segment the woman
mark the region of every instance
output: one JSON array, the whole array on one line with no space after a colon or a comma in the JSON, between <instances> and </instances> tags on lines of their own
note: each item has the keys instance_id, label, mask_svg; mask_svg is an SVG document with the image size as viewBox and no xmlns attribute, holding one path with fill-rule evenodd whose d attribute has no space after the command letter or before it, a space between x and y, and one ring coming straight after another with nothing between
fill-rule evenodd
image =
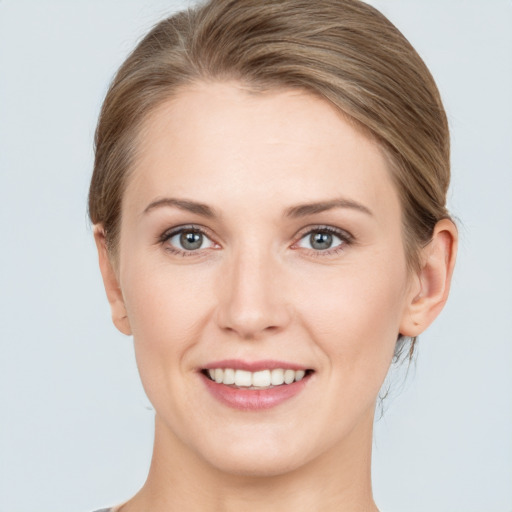
<instances>
[{"instance_id":1,"label":"woman","mask_svg":"<svg viewBox=\"0 0 512 512\"><path fill-rule=\"evenodd\" d=\"M378 393L393 358L408 339L413 341L435 319L447 299L457 246L457 231L445 207L449 178L449 141L446 117L433 79L419 56L393 25L374 9L356 0L297 1L217 0L162 21L145 37L119 70L106 97L96 133L96 162L90 190L89 206L103 279L117 329L133 338L142 383L155 410L155 439L152 463L146 483L136 496L113 511L122 512L178 510L266 510L377 511L371 492L370 468L373 418Z\"/></svg>"}]
</instances>

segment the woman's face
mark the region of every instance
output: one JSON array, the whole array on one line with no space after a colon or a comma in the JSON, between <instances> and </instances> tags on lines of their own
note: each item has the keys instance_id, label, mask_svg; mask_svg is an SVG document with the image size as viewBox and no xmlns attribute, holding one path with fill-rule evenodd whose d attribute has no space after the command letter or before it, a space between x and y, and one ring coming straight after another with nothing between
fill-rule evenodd
<instances>
[{"instance_id":1,"label":"woman's face","mask_svg":"<svg viewBox=\"0 0 512 512\"><path fill-rule=\"evenodd\" d=\"M137 162L123 199L118 276L142 381L157 414L157 442L223 471L257 475L281 474L319 459L334 460L370 439L376 397L390 364L396 340L412 294L403 246L400 203L380 148L324 101L302 91L249 92L235 83L209 83L187 88L153 112L142 131Z\"/></svg>"}]
</instances>

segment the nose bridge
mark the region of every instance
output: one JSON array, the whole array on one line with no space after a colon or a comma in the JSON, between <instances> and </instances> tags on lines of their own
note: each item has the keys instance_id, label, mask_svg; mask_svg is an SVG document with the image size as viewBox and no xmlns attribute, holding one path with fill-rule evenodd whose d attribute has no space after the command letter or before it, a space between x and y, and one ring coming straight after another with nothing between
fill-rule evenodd
<instances>
[{"instance_id":1,"label":"nose bridge","mask_svg":"<svg viewBox=\"0 0 512 512\"><path fill-rule=\"evenodd\" d=\"M247 242L234 250L230 258L226 261L221 284L222 291L218 309L219 324L221 328L237 332L241 338L256 338L266 332L279 330L286 326L290 317L290 312L283 293L278 260L269 247L257 242L253 243Z\"/></svg>"}]
</instances>

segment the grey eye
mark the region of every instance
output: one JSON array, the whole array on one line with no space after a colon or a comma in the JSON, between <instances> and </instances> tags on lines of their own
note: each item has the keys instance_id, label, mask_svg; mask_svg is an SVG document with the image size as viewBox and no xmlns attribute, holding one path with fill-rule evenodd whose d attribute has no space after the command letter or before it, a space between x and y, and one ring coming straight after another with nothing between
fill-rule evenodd
<instances>
[{"instance_id":1,"label":"grey eye","mask_svg":"<svg viewBox=\"0 0 512 512\"><path fill-rule=\"evenodd\" d=\"M325 230L318 229L306 234L299 242L298 246L303 248L312 249L316 251L324 251L334 247L343 245L345 243L343 239L335 234Z\"/></svg>"},{"instance_id":2,"label":"grey eye","mask_svg":"<svg viewBox=\"0 0 512 512\"><path fill-rule=\"evenodd\" d=\"M202 244L203 240L203 236L201 233L193 232L182 232L180 236L180 243L183 248L187 250L195 250L200 248Z\"/></svg>"},{"instance_id":3,"label":"grey eye","mask_svg":"<svg viewBox=\"0 0 512 512\"><path fill-rule=\"evenodd\" d=\"M208 237L198 230L190 229L184 229L178 232L177 232L168 238L168 243L176 249L186 251L194 251L205 248L212 247L214 244Z\"/></svg>"},{"instance_id":4,"label":"grey eye","mask_svg":"<svg viewBox=\"0 0 512 512\"><path fill-rule=\"evenodd\" d=\"M318 232L310 235L310 244L312 248L318 250L322 250L329 249L332 245L333 240L333 236L329 233Z\"/></svg>"}]
</instances>

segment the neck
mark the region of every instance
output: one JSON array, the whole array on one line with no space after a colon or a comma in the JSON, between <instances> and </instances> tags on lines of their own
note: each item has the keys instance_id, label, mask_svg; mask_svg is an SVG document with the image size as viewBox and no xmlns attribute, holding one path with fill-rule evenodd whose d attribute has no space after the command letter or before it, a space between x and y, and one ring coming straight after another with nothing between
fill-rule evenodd
<instances>
[{"instance_id":1,"label":"neck","mask_svg":"<svg viewBox=\"0 0 512 512\"><path fill-rule=\"evenodd\" d=\"M284 474L268 476L248 476L226 473L208 464L180 442L157 416L155 424L155 440L153 456L147 481L137 495L120 508L119 512L186 510L190 512L209 510L220 512L275 510L338 512L379 512L372 498L371 483L371 458L373 410L348 436L342 446L338 446L305 465Z\"/></svg>"}]
</instances>

